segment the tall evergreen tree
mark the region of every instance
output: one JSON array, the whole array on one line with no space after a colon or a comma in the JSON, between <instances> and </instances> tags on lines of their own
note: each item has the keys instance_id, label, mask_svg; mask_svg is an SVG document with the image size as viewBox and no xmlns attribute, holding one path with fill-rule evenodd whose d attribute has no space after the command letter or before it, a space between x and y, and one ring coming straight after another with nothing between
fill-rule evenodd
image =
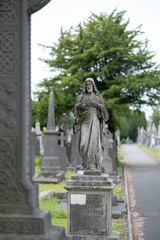
<instances>
[{"instance_id":1,"label":"tall evergreen tree","mask_svg":"<svg viewBox=\"0 0 160 240\"><path fill-rule=\"evenodd\" d=\"M47 92L49 87L52 85L57 96L54 103L60 106L54 110L60 115L64 112L70 112L76 100L77 96L82 89L84 80L91 76L95 81L98 89L104 98L110 115L109 128L113 133L117 125L118 117L122 115L128 115L130 106L135 109L140 109L142 104L156 105L160 98L160 73L156 65L153 61L154 54L148 50L148 40L138 40L142 33L140 26L133 30L129 30L129 20L124 20L125 11L117 13L115 9L110 15L103 13L99 15L93 14L86 21L81 23L75 28L71 27L67 32L62 30L58 42L51 47L50 59L43 59L54 73L52 79L42 81L39 85ZM37 95L40 101L42 93L38 92Z\"/></svg>"}]
</instances>

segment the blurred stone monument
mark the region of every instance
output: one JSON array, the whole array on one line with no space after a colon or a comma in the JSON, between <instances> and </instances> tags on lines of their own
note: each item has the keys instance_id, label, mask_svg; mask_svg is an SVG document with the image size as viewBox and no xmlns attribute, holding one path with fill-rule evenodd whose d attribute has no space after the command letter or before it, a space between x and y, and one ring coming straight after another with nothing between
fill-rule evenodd
<instances>
[{"instance_id":1,"label":"blurred stone monument","mask_svg":"<svg viewBox=\"0 0 160 240\"><path fill-rule=\"evenodd\" d=\"M104 143L103 158L101 165L103 169L104 174L105 173L108 173L109 174L113 172L113 161L111 157L109 155L109 144L108 142L110 138L111 133L109 132L108 127L106 124L105 128Z\"/></svg>"},{"instance_id":2,"label":"blurred stone monument","mask_svg":"<svg viewBox=\"0 0 160 240\"><path fill-rule=\"evenodd\" d=\"M59 131L58 134L58 154L60 158L60 164L61 170L66 171L67 166L68 162L68 159L66 149L65 143L66 139L66 136L64 135L64 131Z\"/></svg>"},{"instance_id":3,"label":"blurred stone monument","mask_svg":"<svg viewBox=\"0 0 160 240\"><path fill-rule=\"evenodd\" d=\"M72 122L68 116L67 117L66 113L63 113L63 115L59 121L58 124L60 125L60 129L62 129L64 133L65 140L64 141L64 146L66 147L67 161L67 167L69 166L69 162L71 149L71 144L70 135L68 130L69 126Z\"/></svg>"},{"instance_id":4,"label":"blurred stone monument","mask_svg":"<svg viewBox=\"0 0 160 240\"><path fill-rule=\"evenodd\" d=\"M71 155L70 160L71 166L75 168L82 165L82 160L80 156L78 148L79 136L79 129L77 124L75 123L73 127L73 133L71 143Z\"/></svg>"},{"instance_id":5,"label":"blurred stone monument","mask_svg":"<svg viewBox=\"0 0 160 240\"><path fill-rule=\"evenodd\" d=\"M51 88L50 94L48 111L47 130L43 132L44 134L44 153L41 164L41 171L35 174L33 180L37 182L51 182L56 183L60 181L64 178L64 171L61 170L61 161L64 159L60 159L59 155L63 157L62 151L61 153L59 153L58 142L58 131L56 130L55 123L54 106L54 102L52 89Z\"/></svg>"},{"instance_id":6,"label":"blurred stone monument","mask_svg":"<svg viewBox=\"0 0 160 240\"><path fill-rule=\"evenodd\" d=\"M68 141L67 137L68 139L68 125L72 123L71 121L66 114L67 113L63 113L63 115L61 119L60 119L58 123L59 123L59 124L63 130L64 131L64 135L66 136L65 144L63 145L66 145Z\"/></svg>"},{"instance_id":7,"label":"blurred stone monument","mask_svg":"<svg viewBox=\"0 0 160 240\"><path fill-rule=\"evenodd\" d=\"M151 133L151 147L154 148L155 146L155 138L157 135L157 130L154 123L152 124Z\"/></svg>"},{"instance_id":8,"label":"blurred stone monument","mask_svg":"<svg viewBox=\"0 0 160 240\"><path fill-rule=\"evenodd\" d=\"M50 212L46 210L40 210L38 200L38 186L32 182L31 169L31 100L30 77L30 15L45 6L50 0L22 0L9 0L0 2L0 37L1 41L0 56L0 240L7 240L60 240L65 239L65 229L51 225Z\"/></svg>"},{"instance_id":9,"label":"blurred stone monument","mask_svg":"<svg viewBox=\"0 0 160 240\"><path fill-rule=\"evenodd\" d=\"M155 148L156 150L160 150L160 121L158 127L157 132L157 136L155 138Z\"/></svg>"},{"instance_id":10,"label":"blurred stone monument","mask_svg":"<svg viewBox=\"0 0 160 240\"><path fill-rule=\"evenodd\" d=\"M36 144L35 148L36 147L35 151L35 155L38 156L40 156L44 154L44 150L42 142L42 132L40 127L40 123L37 119L35 126L35 131L37 136L36 137Z\"/></svg>"}]
</instances>

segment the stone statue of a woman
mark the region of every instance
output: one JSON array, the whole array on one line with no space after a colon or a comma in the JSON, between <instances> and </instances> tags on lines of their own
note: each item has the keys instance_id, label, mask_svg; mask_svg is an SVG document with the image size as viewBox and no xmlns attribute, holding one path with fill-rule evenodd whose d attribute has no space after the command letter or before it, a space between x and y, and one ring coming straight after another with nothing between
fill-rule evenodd
<instances>
[{"instance_id":1,"label":"stone statue of a woman","mask_svg":"<svg viewBox=\"0 0 160 240\"><path fill-rule=\"evenodd\" d=\"M87 170L100 170L101 166L103 146L104 123L108 118L108 112L105 105L103 98L98 91L92 78L87 78L85 81L85 85L82 94L78 96L77 101L73 109L74 110L74 114L77 120L80 127L79 142L79 147L78 145L80 155L82 159L82 169Z\"/></svg>"}]
</instances>

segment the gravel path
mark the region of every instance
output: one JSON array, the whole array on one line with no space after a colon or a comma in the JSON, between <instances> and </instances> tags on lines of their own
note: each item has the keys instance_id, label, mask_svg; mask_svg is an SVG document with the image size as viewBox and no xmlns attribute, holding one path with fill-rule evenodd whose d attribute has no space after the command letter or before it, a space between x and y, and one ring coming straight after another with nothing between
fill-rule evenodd
<instances>
[{"instance_id":1,"label":"gravel path","mask_svg":"<svg viewBox=\"0 0 160 240\"><path fill-rule=\"evenodd\" d=\"M142 239L147 240L160 240L160 167L154 159L150 155L146 153L135 144L129 145L123 145L124 149L125 159L127 167L127 176L129 183L129 190L131 211L133 228L133 240L140 240Z\"/></svg>"}]
</instances>

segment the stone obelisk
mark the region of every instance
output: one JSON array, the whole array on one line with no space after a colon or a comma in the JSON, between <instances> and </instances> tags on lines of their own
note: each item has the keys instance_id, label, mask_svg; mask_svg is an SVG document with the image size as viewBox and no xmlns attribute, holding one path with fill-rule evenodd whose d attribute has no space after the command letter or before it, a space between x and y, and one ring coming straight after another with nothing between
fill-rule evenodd
<instances>
[{"instance_id":1,"label":"stone obelisk","mask_svg":"<svg viewBox=\"0 0 160 240\"><path fill-rule=\"evenodd\" d=\"M44 155L42 159L41 166L41 172L36 174L34 178L34 181L39 182L54 182L56 183L64 178L64 171L61 171L60 166L60 161L58 149L58 131L56 131L55 123L54 104L53 92L51 88L50 94L48 112L47 128L44 132Z\"/></svg>"}]
</instances>

